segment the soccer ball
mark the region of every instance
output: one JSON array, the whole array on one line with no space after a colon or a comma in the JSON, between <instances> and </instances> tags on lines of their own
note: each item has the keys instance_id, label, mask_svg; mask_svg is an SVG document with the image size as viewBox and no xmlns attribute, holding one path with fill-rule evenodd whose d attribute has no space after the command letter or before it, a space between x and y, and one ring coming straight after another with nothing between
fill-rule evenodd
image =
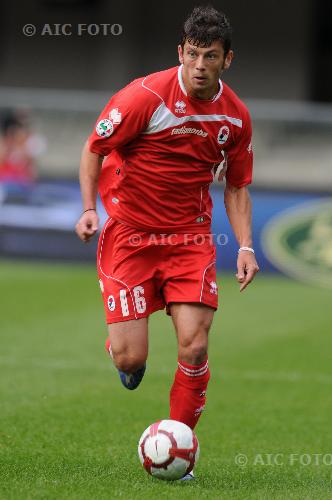
<instances>
[{"instance_id":1,"label":"soccer ball","mask_svg":"<svg viewBox=\"0 0 332 500\"><path fill-rule=\"evenodd\" d=\"M176 480L181 478L192 470L199 457L199 444L196 436L190 427L183 423L173 420L160 420L147 428L143 433L139 441L138 448L139 459L147 472L153 476L165 480Z\"/></svg>"}]
</instances>

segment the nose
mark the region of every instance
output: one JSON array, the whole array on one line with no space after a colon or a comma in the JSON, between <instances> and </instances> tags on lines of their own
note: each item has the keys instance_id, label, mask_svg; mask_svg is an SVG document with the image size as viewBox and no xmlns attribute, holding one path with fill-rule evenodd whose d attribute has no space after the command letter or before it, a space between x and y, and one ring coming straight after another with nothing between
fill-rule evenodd
<instances>
[{"instance_id":1,"label":"nose","mask_svg":"<svg viewBox=\"0 0 332 500\"><path fill-rule=\"evenodd\" d=\"M205 69L205 67L203 55L201 55L197 57L196 62L196 70L200 71L204 71Z\"/></svg>"}]
</instances>

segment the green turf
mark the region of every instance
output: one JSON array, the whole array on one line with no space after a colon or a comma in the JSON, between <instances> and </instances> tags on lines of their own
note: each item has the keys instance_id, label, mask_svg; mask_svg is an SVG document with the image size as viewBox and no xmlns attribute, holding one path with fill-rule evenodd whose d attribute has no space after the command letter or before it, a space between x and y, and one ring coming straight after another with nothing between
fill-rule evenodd
<instances>
[{"instance_id":1,"label":"green turf","mask_svg":"<svg viewBox=\"0 0 332 500\"><path fill-rule=\"evenodd\" d=\"M201 458L196 469L197 481L189 483L164 483L148 476L138 462L136 447L141 433L152 421L168 416L168 394L176 362L176 347L170 319L161 311L151 318L150 357L144 382L136 392L129 392L122 387L104 352L105 331L101 301L94 268L59 265L10 263L5 261L0 264L1 309L0 396L0 497L4 499L108 499L113 498L140 499L152 498L183 499L203 498L212 499L332 499L331 479L332 471L331 401L332 391L332 311L331 292L299 284L280 277L259 276L250 289L240 295L233 277L223 279L221 298L222 306L215 319L210 340L210 361L212 376L209 388L207 409L196 430L201 447ZM248 465L241 467L234 462L240 452L248 457ZM313 463L305 466L298 461L301 454L309 454ZM268 464L268 453L282 465Z\"/></svg>"}]
</instances>

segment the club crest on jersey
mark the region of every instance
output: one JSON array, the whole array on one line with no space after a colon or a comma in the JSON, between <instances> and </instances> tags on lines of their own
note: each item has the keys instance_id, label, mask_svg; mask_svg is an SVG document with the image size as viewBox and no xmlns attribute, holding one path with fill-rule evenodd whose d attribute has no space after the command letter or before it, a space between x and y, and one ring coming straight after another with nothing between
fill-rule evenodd
<instances>
[{"instance_id":1,"label":"club crest on jersey","mask_svg":"<svg viewBox=\"0 0 332 500\"><path fill-rule=\"evenodd\" d=\"M111 136L113 132L113 124L111 120L107 119L102 119L104 120L99 121L97 125L96 126L96 132L98 136L105 138L107 138Z\"/></svg>"},{"instance_id":2,"label":"club crest on jersey","mask_svg":"<svg viewBox=\"0 0 332 500\"><path fill-rule=\"evenodd\" d=\"M218 137L217 139L219 144L222 145L226 143L228 139L230 131L228 126L225 125L221 127L218 133Z\"/></svg>"},{"instance_id":3,"label":"club crest on jersey","mask_svg":"<svg viewBox=\"0 0 332 500\"><path fill-rule=\"evenodd\" d=\"M184 114L186 113L186 103L184 101L180 101L180 100L175 103L175 113L179 113Z\"/></svg>"},{"instance_id":4,"label":"club crest on jersey","mask_svg":"<svg viewBox=\"0 0 332 500\"><path fill-rule=\"evenodd\" d=\"M110 111L109 116L110 120L114 123L112 124L119 124L121 121L122 117L121 113L118 108L115 108Z\"/></svg>"},{"instance_id":5,"label":"club crest on jersey","mask_svg":"<svg viewBox=\"0 0 332 500\"><path fill-rule=\"evenodd\" d=\"M110 311L113 312L115 309L115 300L113 295L109 295L107 300L107 304Z\"/></svg>"}]
</instances>

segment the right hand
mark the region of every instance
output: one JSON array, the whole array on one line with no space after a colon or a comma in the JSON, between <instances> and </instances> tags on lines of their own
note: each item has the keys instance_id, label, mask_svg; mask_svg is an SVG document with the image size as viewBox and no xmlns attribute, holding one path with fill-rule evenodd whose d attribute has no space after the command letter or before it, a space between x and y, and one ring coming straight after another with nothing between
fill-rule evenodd
<instances>
[{"instance_id":1,"label":"right hand","mask_svg":"<svg viewBox=\"0 0 332 500\"><path fill-rule=\"evenodd\" d=\"M80 218L76 225L75 229L78 236L82 241L87 242L95 235L98 230L99 224L99 218L96 211L90 210L83 213Z\"/></svg>"}]
</instances>

